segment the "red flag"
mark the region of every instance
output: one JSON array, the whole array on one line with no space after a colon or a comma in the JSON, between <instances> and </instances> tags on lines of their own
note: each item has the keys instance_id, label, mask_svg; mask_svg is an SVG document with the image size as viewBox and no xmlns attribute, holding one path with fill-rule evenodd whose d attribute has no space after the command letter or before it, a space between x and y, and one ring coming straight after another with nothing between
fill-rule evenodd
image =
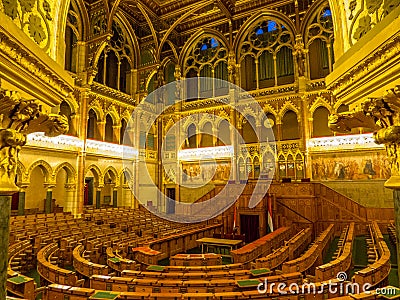
<instances>
[{"instance_id":1,"label":"red flag","mask_svg":"<svg viewBox=\"0 0 400 300\"><path fill-rule=\"evenodd\" d=\"M237 223L237 207L235 203L233 214L233 232L235 232L235 228Z\"/></svg>"},{"instance_id":2,"label":"red flag","mask_svg":"<svg viewBox=\"0 0 400 300\"><path fill-rule=\"evenodd\" d=\"M267 194L267 233L273 232L274 231L273 224L272 207L272 195L268 194Z\"/></svg>"}]
</instances>

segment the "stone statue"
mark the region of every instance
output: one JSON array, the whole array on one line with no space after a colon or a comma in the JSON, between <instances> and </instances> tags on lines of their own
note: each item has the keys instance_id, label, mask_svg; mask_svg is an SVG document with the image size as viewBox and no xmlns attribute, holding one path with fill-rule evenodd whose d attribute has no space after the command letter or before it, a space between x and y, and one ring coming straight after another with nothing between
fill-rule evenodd
<instances>
[{"instance_id":1,"label":"stone statue","mask_svg":"<svg viewBox=\"0 0 400 300\"><path fill-rule=\"evenodd\" d=\"M19 151L26 142L26 135L35 132L43 132L49 136L54 136L68 132L68 119L64 116L52 114L46 114L41 111L41 107L37 101L20 99L17 93L3 90L0 90L0 182L0 193L9 192L16 192L18 190L15 184L15 178Z\"/></svg>"}]
</instances>

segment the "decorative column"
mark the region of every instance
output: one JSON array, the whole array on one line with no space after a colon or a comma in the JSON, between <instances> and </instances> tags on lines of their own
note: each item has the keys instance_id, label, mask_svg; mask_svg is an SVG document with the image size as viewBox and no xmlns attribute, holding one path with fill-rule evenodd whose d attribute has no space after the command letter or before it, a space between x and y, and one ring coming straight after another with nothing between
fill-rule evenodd
<instances>
[{"instance_id":1,"label":"decorative column","mask_svg":"<svg viewBox=\"0 0 400 300\"><path fill-rule=\"evenodd\" d=\"M101 191L102 187L98 187L96 188L95 205L96 209L99 209L101 204Z\"/></svg>"},{"instance_id":2,"label":"decorative column","mask_svg":"<svg viewBox=\"0 0 400 300\"><path fill-rule=\"evenodd\" d=\"M236 75L236 64L235 53L234 51L230 51L228 55L228 65L227 70L228 68L228 81L233 84L235 85L237 76Z\"/></svg>"},{"instance_id":3,"label":"decorative column","mask_svg":"<svg viewBox=\"0 0 400 300\"><path fill-rule=\"evenodd\" d=\"M26 189L28 186L28 184L19 184L19 193L18 210L18 215L24 215L25 203Z\"/></svg>"},{"instance_id":4,"label":"decorative column","mask_svg":"<svg viewBox=\"0 0 400 300\"><path fill-rule=\"evenodd\" d=\"M84 147L78 151L77 164L77 179L76 183L77 199L74 201L77 201L74 216L79 217L83 212L84 207L85 189L86 163L86 153L87 133L88 115L89 93L89 88L87 87L79 90L79 95L77 99L79 98L80 104L80 111L81 121L79 125L79 129L78 136L83 142Z\"/></svg>"},{"instance_id":5,"label":"decorative column","mask_svg":"<svg viewBox=\"0 0 400 300\"><path fill-rule=\"evenodd\" d=\"M46 193L46 198L44 207L45 209L45 213L48 214L52 212L52 191L55 186L55 184L53 184L45 183L44 185L47 190Z\"/></svg>"},{"instance_id":6,"label":"decorative column","mask_svg":"<svg viewBox=\"0 0 400 300\"><path fill-rule=\"evenodd\" d=\"M301 120L300 126L302 134L301 133L302 147L301 151L303 151L305 159L304 158L305 165L303 177L306 178L311 178L312 171L311 160L308 154L307 147L307 142L311 137L311 130L312 126L310 126L310 118L309 103L308 98L306 94L304 94L301 98L301 116L299 116Z\"/></svg>"},{"instance_id":7,"label":"decorative column","mask_svg":"<svg viewBox=\"0 0 400 300\"><path fill-rule=\"evenodd\" d=\"M241 124L238 121L237 114L239 113L233 108L231 108L230 113L230 134L231 144L233 147L233 162L231 167L231 171L233 174L233 179L235 183L239 183L238 168L238 160L240 148L237 131L241 128ZM230 90L230 100L236 101L234 97L235 97L234 90Z\"/></svg>"},{"instance_id":8,"label":"decorative column","mask_svg":"<svg viewBox=\"0 0 400 300\"><path fill-rule=\"evenodd\" d=\"M11 210L11 204L12 194L18 192L18 188L15 184L15 179L18 161L18 156L22 146L26 145L26 135L35 132L43 132L49 136L54 136L68 132L68 121L66 117L52 114L46 114L41 111L41 105L37 101L21 99L17 93L0 89L0 159L2 163L0 166L0 299L6 299L7 294L6 289L8 260L9 228L9 221Z\"/></svg>"},{"instance_id":9,"label":"decorative column","mask_svg":"<svg viewBox=\"0 0 400 300\"><path fill-rule=\"evenodd\" d=\"M72 183L67 183L64 185L65 191L65 199L64 203L65 210L66 212L70 212L74 215L76 215L78 206L78 204L75 199L76 192L77 188L76 184Z\"/></svg>"},{"instance_id":10,"label":"decorative column","mask_svg":"<svg viewBox=\"0 0 400 300\"><path fill-rule=\"evenodd\" d=\"M360 110L352 113L333 115L329 116L329 127L334 131L345 133L350 133L352 128L362 127L374 129L374 138L376 143L385 145L391 166L391 177L385 183L385 187L393 190L394 202L394 215L396 230L396 235L397 241L400 241L400 84L393 89L387 91L383 97L369 99L363 102ZM397 258L400 262L400 247L398 242L397 247ZM397 271L400 279L400 267Z\"/></svg>"},{"instance_id":11,"label":"decorative column","mask_svg":"<svg viewBox=\"0 0 400 300\"><path fill-rule=\"evenodd\" d=\"M114 209L116 207L118 207L118 192L115 186L112 189L112 201Z\"/></svg>"}]
</instances>

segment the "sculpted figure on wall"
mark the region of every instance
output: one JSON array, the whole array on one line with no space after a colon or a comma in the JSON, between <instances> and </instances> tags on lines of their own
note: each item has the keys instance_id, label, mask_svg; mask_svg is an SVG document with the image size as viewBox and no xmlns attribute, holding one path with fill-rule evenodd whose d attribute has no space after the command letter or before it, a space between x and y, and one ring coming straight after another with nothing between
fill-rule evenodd
<instances>
[{"instance_id":1,"label":"sculpted figure on wall","mask_svg":"<svg viewBox=\"0 0 400 300\"><path fill-rule=\"evenodd\" d=\"M26 135L35 132L43 132L49 136L54 136L68 132L68 119L64 116L43 113L41 107L37 101L20 99L17 93L3 90L0 90L0 191L5 192L17 191L15 184L15 177L19 152L21 148L26 142Z\"/></svg>"}]
</instances>

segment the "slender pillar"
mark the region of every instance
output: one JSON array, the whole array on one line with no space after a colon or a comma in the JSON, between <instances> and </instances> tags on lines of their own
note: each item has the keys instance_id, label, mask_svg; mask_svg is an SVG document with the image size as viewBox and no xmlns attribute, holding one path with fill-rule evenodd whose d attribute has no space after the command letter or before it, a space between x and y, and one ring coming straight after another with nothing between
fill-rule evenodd
<instances>
[{"instance_id":1,"label":"slender pillar","mask_svg":"<svg viewBox=\"0 0 400 300\"><path fill-rule=\"evenodd\" d=\"M47 188L45 204L45 213L47 214L52 212L52 190L54 187L54 185L47 185L46 188Z\"/></svg>"},{"instance_id":2,"label":"slender pillar","mask_svg":"<svg viewBox=\"0 0 400 300\"><path fill-rule=\"evenodd\" d=\"M97 189L96 192L96 209L99 209L100 208L101 196L101 189Z\"/></svg>"},{"instance_id":3,"label":"slender pillar","mask_svg":"<svg viewBox=\"0 0 400 300\"><path fill-rule=\"evenodd\" d=\"M0 277L1 286L0 291L0 299L6 299L6 287L7 277L8 257L9 235L9 222L11 211L11 206L12 194L8 195L9 194L2 194L0 197Z\"/></svg>"},{"instance_id":4,"label":"slender pillar","mask_svg":"<svg viewBox=\"0 0 400 300\"><path fill-rule=\"evenodd\" d=\"M397 262L400 262L400 215L400 190L398 189L397 189L393 191L394 205L395 226L396 228L396 237L398 242L397 245ZM399 284L400 282L400 269L398 266L398 272Z\"/></svg>"},{"instance_id":5,"label":"slender pillar","mask_svg":"<svg viewBox=\"0 0 400 300\"><path fill-rule=\"evenodd\" d=\"M27 189L28 185L20 185L19 195L18 206L18 215L24 215L25 205L26 187Z\"/></svg>"},{"instance_id":6,"label":"slender pillar","mask_svg":"<svg viewBox=\"0 0 400 300\"><path fill-rule=\"evenodd\" d=\"M115 207L113 208L118 207L118 192L114 187L112 197L113 203L113 207Z\"/></svg>"},{"instance_id":7,"label":"slender pillar","mask_svg":"<svg viewBox=\"0 0 400 300\"><path fill-rule=\"evenodd\" d=\"M79 217L83 212L84 207L85 187L86 165L86 144L87 138L88 108L89 94L87 89L82 89L79 94L80 106L80 111L81 121L78 128L78 137L83 141L84 147L78 153L76 165L77 165L77 172L76 191L77 197L76 202L76 211L73 216Z\"/></svg>"},{"instance_id":8,"label":"slender pillar","mask_svg":"<svg viewBox=\"0 0 400 300\"><path fill-rule=\"evenodd\" d=\"M239 182L238 181L238 170L237 166L238 160L238 147L239 147L237 138L236 129L237 124L236 123L236 110L232 108L230 111L230 141L233 148L234 153L233 154L233 162L231 168L232 176L230 176L235 183ZM234 97L234 91L230 91L231 97ZM233 99L235 98L231 98L231 102Z\"/></svg>"}]
</instances>

